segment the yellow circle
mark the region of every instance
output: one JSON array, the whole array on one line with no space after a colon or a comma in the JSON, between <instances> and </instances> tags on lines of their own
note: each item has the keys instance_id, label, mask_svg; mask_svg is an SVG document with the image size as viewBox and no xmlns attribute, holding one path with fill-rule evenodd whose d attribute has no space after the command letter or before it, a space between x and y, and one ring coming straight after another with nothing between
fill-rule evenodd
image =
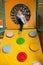
<instances>
[{"instance_id":1,"label":"yellow circle","mask_svg":"<svg viewBox=\"0 0 43 65\"><path fill-rule=\"evenodd\" d=\"M38 51L39 49L39 47L37 43L32 43L29 45L29 49L34 52Z\"/></svg>"}]
</instances>

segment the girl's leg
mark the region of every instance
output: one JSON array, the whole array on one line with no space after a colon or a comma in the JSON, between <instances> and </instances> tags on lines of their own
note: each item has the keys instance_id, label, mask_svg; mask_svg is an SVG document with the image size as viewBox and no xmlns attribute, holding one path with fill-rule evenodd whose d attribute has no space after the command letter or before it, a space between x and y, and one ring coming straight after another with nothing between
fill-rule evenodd
<instances>
[{"instance_id":1,"label":"girl's leg","mask_svg":"<svg viewBox=\"0 0 43 65\"><path fill-rule=\"evenodd\" d=\"M23 24L24 25L20 18L18 18L18 23L20 26L19 33L21 33L23 28Z\"/></svg>"},{"instance_id":2,"label":"girl's leg","mask_svg":"<svg viewBox=\"0 0 43 65\"><path fill-rule=\"evenodd\" d=\"M20 26L20 30L22 33L23 25L25 24L21 23Z\"/></svg>"}]
</instances>

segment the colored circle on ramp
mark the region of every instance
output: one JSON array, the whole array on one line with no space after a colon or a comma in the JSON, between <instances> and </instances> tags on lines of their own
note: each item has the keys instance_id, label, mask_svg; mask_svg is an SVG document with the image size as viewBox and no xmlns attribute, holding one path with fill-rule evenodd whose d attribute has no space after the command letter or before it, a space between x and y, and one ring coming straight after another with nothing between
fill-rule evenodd
<instances>
[{"instance_id":1,"label":"colored circle on ramp","mask_svg":"<svg viewBox=\"0 0 43 65\"><path fill-rule=\"evenodd\" d=\"M29 36L34 37L36 37L36 32L33 32L33 31L29 33Z\"/></svg>"},{"instance_id":2,"label":"colored circle on ramp","mask_svg":"<svg viewBox=\"0 0 43 65\"><path fill-rule=\"evenodd\" d=\"M20 52L17 57L17 58L20 62L24 62L27 58L27 54L24 52Z\"/></svg>"},{"instance_id":3,"label":"colored circle on ramp","mask_svg":"<svg viewBox=\"0 0 43 65\"><path fill-rule=\"evenodd\" d=\"M35 62L31 65L43 65L39 62Z\"/></svg>"},{"instance_id":4,"label":"colored circle on ramp","mask_svg":"<svg viewBox=\"0 0 43 65\"><path fill-rule=\"evenodd\" d=\"M22 44L26 41L25 40L24 38L18 38L16 42L18 43L16 44Z\"/></svg>"},{"instance_id":5,"label":"colored circle on ramp","mask_svg":"<svg viewBox=\"0 0 43 65\"><path fill-rule=\"evenodd\" d=\"M4 46L2 50L4 51L2 52L9 53L12 49L13 48L9 45L5 45L7 46Z\"/></svg>"},{"instance_id":6,"label":"colored circle on ramp","mask_svg":"<svg viewBox=\"0 0 43 65\"><path fill-rule=\"evenodd\" d=\"M32 43L29 45L29 49L34 52L38 51L39 49L39 45L36 43Z\"/></svg>"},{"instance_id":7,"label":"colored circle on ramp","mask_svg":"<svg viewBox=\"0 0 43 65\"><path fill-rule=\"evenodd\" d=\"M14 33L12 32L7 32L6 36L9 38L13 37L14 35Z\"/></svg>"}]
</instances>

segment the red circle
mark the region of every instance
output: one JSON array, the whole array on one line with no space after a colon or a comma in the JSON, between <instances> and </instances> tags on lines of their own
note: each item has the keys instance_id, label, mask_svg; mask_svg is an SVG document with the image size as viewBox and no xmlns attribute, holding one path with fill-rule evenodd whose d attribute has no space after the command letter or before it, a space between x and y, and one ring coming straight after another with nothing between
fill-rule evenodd
<instances>
[{"instance_id":1,"label":"red circle","mask_svg":"<svg viewBox=\"0 0 43 65\"><path fill-rule=\"evenodd\" d=\"M26 53L24 52L20 52L17 57L17 59L21 62L25 61L27 57Z\"/></svg>"}]
</instances>

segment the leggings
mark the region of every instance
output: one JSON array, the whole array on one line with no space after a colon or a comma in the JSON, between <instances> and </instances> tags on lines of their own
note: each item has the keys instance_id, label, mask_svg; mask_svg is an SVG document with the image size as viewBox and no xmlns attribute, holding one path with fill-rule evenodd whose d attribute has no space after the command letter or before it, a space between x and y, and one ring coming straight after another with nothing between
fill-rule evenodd
<instances>
[{"instance_id":1,"label":"leggings","mask_svg":"<svg viewBox=\"0 0 43 65\"><path fill-rule=\"evenodd\" d=\"M20 25L20 29L18 30L22 31L24 23L23 23L19 17L17 17L18 24Z\"/></svg>"}]
</instances>

